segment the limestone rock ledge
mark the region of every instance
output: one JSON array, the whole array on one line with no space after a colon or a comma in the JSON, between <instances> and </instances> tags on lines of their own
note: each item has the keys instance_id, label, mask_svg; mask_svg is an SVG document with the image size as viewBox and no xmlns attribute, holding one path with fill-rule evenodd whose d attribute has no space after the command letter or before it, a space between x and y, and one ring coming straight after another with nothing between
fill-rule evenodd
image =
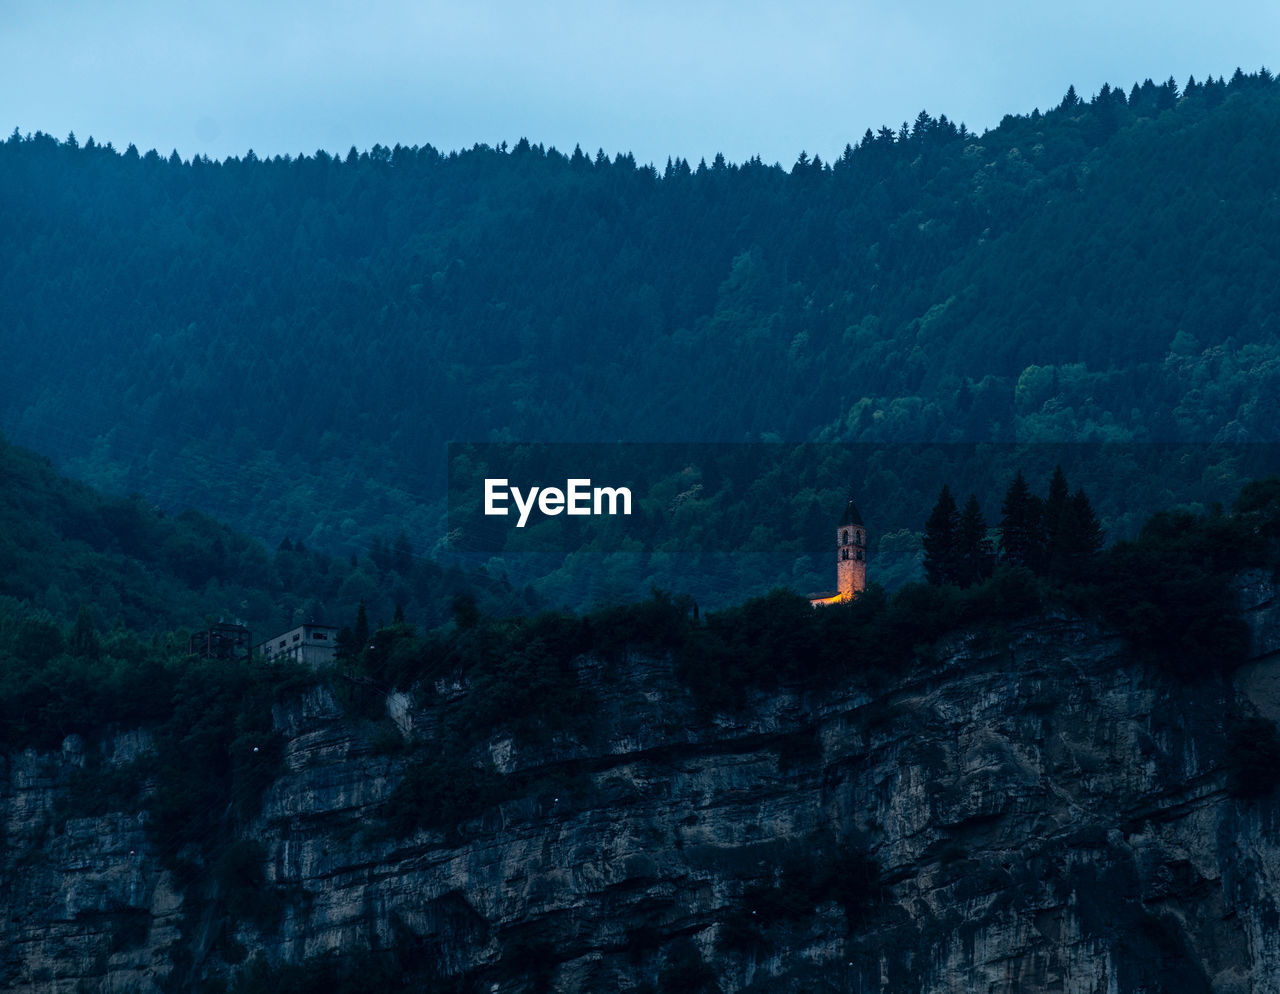
<instances>
[{"instance_id":1,"label":"limestone rock ledge","mask_svg":"<svg viewBox=\"0 0 1280 994\"><path fill-rule=\"evenodd\" d=\"M1121 642L1078 618L1052 614L993 633L958 633L898 678L853 682L824 694L760 693L740 715L702 720L665 659L580 660L580 675L600 701L592 736L529 748L505 738L487 743L484 759L502 773L574 771L574 777L546 777L453 832L424 831L398 841L378 836L376 811L402 777L407 755L377 755L369 723L349 717L323 687L277 709L276 724L286 741L284 772L267 790L260 816L241 833L265 846L267 884L284 909L271 927L215 919L216 904L190 897L170 879L137 811L62 819L58 802L89 747L71 737L59 754L13 753L0 759L0 987L45 994L183 989L235 974L225 950L239 948L278 962L412 941L445 977L501 992L656 990L677 956L700 955L723 991L1062 992L1188 991L1227 994L1280 991L1280 809L1275 798L1241 801L1227 794L1227 726L1233 712L1280 716L1280 621L1271 577L1256 575L1241 584L1258 652L1234 680L1177 681L1133 663ZM782 867L835 852L863 852L878 864L881 879L870 904L856 914L832 900L755 925L753 903L787 883ZM403 694L391 701L396 726L429 743L449 695L426 694L435 704L415 708ZM105 742L102 763L121 765L148 748L145 734L133 731Z\"/></svg>"}]
</instances>

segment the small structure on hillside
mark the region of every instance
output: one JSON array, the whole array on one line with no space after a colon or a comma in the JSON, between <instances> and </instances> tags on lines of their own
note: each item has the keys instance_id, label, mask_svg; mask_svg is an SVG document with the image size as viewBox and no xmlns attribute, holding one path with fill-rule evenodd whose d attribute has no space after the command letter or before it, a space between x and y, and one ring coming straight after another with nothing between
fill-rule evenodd
<instances>
[{"instance_id":1,"label":"small structure on hillside","mask_svg":"<svg viewBox=\"0 0 1280 994\"><path fill-rule=\"evenodd\" d=\"M247 628L239 624L220 622L209 629L192 633L189 640L189 653L192 657L204 659L233 660L245 660L249 658L251 643L251 633Z\"/></svg>"},{"instance_id":2,"label":"small structure on hillside","mask_svg":"<svg viewBox=\"0 0 1280 994\"><path fill-rule=\"evenodd\" d=\"M305 664L314 668L332 663L336 657L338 628L312 622L299 626L262 643L255 648L255 653L262 661L269 662L289 660Z\"/></svg>"},{"instance_id":3,"label":"small structure on hillside","mask_svg":"<svg viewBox=\"0 0 1280 994\"><path fill-rule=\"evenodd\" d=\"M851 495L837 525L836 532L837 589L809 595L810 604L815 607L851 601L866 588L866 527Z\"/></svg>"}]
</instances>

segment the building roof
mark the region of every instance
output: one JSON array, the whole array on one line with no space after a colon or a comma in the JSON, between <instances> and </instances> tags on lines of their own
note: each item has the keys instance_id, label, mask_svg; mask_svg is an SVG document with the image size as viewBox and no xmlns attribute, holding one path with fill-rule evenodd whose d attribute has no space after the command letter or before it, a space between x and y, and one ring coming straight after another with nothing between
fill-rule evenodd
<instances>
[{"instance_id":1,"label":"building roof","mask_svg":"<svg viewBox=\"0 0 1280 994\"><path fill-rule=\"evenodd\" d=\"M861 516L852 497L850 497L837 527L842 527L848 525L860 526L865 527Z\"/></svg>"}]
</instances>

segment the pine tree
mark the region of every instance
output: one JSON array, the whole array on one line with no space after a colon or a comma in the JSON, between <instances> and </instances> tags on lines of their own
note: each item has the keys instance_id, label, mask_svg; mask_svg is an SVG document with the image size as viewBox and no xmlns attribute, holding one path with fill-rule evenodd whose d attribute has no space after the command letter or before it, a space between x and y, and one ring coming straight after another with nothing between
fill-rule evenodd
<instances>
[{"instance_id":1,"label":"pine tree","mask_svg":"<svg viewBox=\"0 0 1280 994\"><path fill-rule=\"evenodd\" d=\"M362 652L368 647L370 630L365 602L362 598L359 603L354 634L357 654Z\"/></svg>"},{"instance_id":2,"label":"pine tree","mask_svg":"<svg viewBox=\"0 0 1280 994\"><path fill-rule=\"evenodd\" d=\"M1054 563L1054 578L1066 581L1079 581L1085 578L1103 544L1104 536L1102 528L1087 496L1082 488L1071 497L1064 510L1058 532L1058 550Z\"/></svg>"},{"instance_id":3,"label":"pine tree","mask_svg":"<svg viewBox=\"0 0 1280 994\"><path fill-rule=\"evenodd\" d=\"M1071 503L1071 496L1068 483L1062 468L1059 464L1055 469L1049 485L1048 495L1043 505L1042 514L1042 529L1045 551L1042 564L1045 572L1053 576L1061 575L1062 561L1066 553L1064 525Z\"/></svg>"},{"instance_id":4,"label":"pine tree","mask_svg":"<svg viewBox=\"0 0 1280 994\"><path fill-rule=\"evenodd\" d=\"M1000 559L1006 563L1034 568L1041 559L1043 551L1041 524L1042 514L1041 501L1033 495L1020 470L1006 493L1002 506L1002 517L1000 527Z\"/></svg>"},{"instance_id":5,"label":"pine tree","mask_svg":"<svg viewBox=\"0 0 1280 994\"><path fill-rule=\"evenodd\" d=\"M992 574L994 562L994 552L988 533L987 523L983 515L976 495L970 494L959 521L958 542L959 581L963 587L980 583Z\"/></svg>"},{"instance_id":6,"label":"pine tree","mask_svg":"<svg viewBox=\"0 0 1280 994\"><path fill-rule=\"evenodd\" d=\"M960 518L956 504L948 486L944 485L925 527L923 542L925 572L929 583L939 585L959 582L959 550Z\"/></svg>"}]
</instances>

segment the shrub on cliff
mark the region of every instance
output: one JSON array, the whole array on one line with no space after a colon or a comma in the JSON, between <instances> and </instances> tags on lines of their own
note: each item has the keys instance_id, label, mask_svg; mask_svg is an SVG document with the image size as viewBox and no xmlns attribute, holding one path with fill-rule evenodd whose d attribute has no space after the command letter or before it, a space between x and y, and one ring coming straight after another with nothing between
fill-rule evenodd
<instances>
[{"instance_id":1,"label":"shrub on cliff","mask_svg":"<svg viewBox=\"0 0 1280 994\"><path fill-rule=\"evenodd\" d=\"M406 837L419 828L440 829L452 836L456 835L461 824L477 816L505 795L503 778L495 773L475 767L462 758L445 754L425 757L408 768L403 779L391 793L381 811L388 833L393 837Z\"/></svg>"},{"instance_id":2,"label":"shrub on cliff","mask_svg":"<svg viewBox=\"0 0 1280 994\"><path fill-rule=\"evenodd\" d=\"M1109 624L1126 637L1146 660L1180 676L1222 672L1243 661L1249 647L1249 631L1239 612L1238 599L1230 583L1237 571L1257 562L1257 552L1241 520L1219 516L1202 517L1184 510L1153 515L1136 541L1119 543L1102 555L1092 584L1072 591L1078 604L1099 609Z\"/></svg>"}]
</instances>

